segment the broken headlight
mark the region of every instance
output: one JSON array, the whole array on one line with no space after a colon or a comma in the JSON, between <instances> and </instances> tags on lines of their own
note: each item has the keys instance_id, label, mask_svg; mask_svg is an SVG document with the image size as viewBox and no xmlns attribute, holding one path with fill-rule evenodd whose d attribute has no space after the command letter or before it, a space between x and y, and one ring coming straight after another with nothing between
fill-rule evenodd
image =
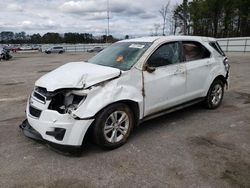
<instances>
[{"instance_id":1,"label":"broken headlight","mask_svg":"<svg viewBox=\"0 0 250 188\"><path fill-rule=\"evenodd\" d=\"M65 90L58 93L52 97L49 107L49 109L55 110L62 114L67 113L71 114L72 112L73 111L77 109L84 101L86 98L88 96L80 91L69 91Z\"/></svg>"}]
</instances>

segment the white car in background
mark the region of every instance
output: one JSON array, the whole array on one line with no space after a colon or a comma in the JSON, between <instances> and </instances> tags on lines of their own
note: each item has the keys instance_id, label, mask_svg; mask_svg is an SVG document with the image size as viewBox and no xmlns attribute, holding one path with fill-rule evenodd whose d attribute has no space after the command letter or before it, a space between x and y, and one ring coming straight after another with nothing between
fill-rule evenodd
<instances>
[{"instance_id":1,"label":"white car in background","mask_svg":"<svg viewBox=\"0 0 250 188\"><path fill-rule=\"evenodd\" d=\"M91 129L94 141L100 146L110 149L117 148L125 143L132 131L134 126L141 122L199 102L204 102L207 108L214 109L220 106L224 93L224 87L228 84L229 66L227 59L215 39L205 37L183 36L169 36L167 37L147 37L120 41L110 46L86 62L74 62L66 64L47 74L36 81L34 90L29 98L26 109L27 119L21 126L25 135L32 138L44 140L55 147L69 151L80 148L87 131Z\"/></svg>"},{"instance_id":2,"label":"white car in background","mask_svg":"<svg viewBox=\"0 0 250 188\"><path fill-rule=\"evenodd\" d=\"M50 48L49 48L45 50L45 53L49 54L53 53L57 53L61 54L65 52L65 49L61 46L55 46Z\"/></svg>"}]
</instances>

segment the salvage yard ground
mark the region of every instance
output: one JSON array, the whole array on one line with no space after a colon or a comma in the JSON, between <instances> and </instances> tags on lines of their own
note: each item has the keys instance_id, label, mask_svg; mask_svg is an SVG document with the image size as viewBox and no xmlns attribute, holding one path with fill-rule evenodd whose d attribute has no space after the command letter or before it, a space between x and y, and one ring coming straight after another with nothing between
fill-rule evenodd
<instances>
[{"instance_id":1,"label":"salvage yard ground","mask_svg":"<svg viewBox=\"0 0 250 188\"><path fill-rule=\"evenodd\" d=\"M250 54L228 54L231 65L231 84L229 90L225 94L222 106L216 110L208 110L199 105L194 106L145 122L135 129L127 144L115 150L109 151L103 150L86 140L80 157L67 156L56 153L44 145L24 137L18 126L25 118L25 111L26 101L34 86L34 82L42 75L67 62L88 59L92 54L85 53L46 54L36 53L32 54L26 53L24 54L14 54L13 60L0 62L0 181L0 187L81 187L250 187Z\"/></svg>"}]
</instances>

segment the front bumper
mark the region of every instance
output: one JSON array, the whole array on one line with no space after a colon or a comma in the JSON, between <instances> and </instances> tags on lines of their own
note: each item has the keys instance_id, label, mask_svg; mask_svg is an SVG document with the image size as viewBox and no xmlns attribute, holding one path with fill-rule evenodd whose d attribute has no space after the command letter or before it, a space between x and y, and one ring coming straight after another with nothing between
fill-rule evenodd
<instances>
[{"instance_id":1,"label":"front bumper","mask_svg":"<svg viewBox=\"0 0 250 188\"><path fill-rule=\"evenodd\" d=\"M42 110L39 118L34 117L30 114L28 106L26 110L27 115L27 119L32 128L36 130L42 137L43 139L57 144L66 145L78 146L82 145L82 142L85 135L89 127L95 119L80 120L77 120L72 117L68 114L61 114L56 111L45 109L47 110ZM63 130L65 131L64 135L61 138L57 139L53 133L58 131L59 130Z\"/></svg>"},{"instance_id":2,"label":"front bumper","mask_svg":"<svg viewBox=\"0 0 250 188\"><path fill-rule=\"evenodd\" d=\"M88 129L94 120L94 119L79 120L74 118L70 115L66 113L67 114L61 114L56 111L47 109L47 104L43 104L33 99L29 99L27 105L26 110L26 114L27 120L23 122L23 123L20 127L23 131L26 136L37 140L44 141L50 143L50 145L55 146L58 148L77 147L81 147L84 137ZM30 109L33 109L29 107L33 107L37 109L35 113Z\"/></svg>"},{"instance_id":3,"label":"front bumper","mask_svg":"<svg viewBox=\"0 0 250 188\"><path fill-rule=\"evenodd\" d=\"M42 143L46 143L58 151L66 153L75 154L80 152L81 150L81 146L75 146L63 145L57 144L44 140L40 134L34 129L31 127L27 119L22 122L22 123L19 127L21 128L25 136L29 138L33 139Z\"/></svg>"}]
</instances>

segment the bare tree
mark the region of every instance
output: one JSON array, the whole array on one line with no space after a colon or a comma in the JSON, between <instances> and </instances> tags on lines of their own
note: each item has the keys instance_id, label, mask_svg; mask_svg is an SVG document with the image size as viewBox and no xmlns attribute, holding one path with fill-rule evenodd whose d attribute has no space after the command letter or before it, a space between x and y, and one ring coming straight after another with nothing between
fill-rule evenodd
<instances>
[{"instance_id":1,"label":"bare tree","mask_svg":"<svg viewBox=\"0 0 250 188\"><path fill-rule=\"evenodd\" d=\"M159 12L163 19L162 34L165 35L165 28L167 19L167 15L170 2L169 0L165 5L163 5L161 9L160 8Z\"/></svg>"},{"instance_id":2,"label":"bare tree","mask_svg":"<svg viewBox=\"0 0 250 188\"><path fill-rule=\"evenodd\" d=\"M154 24L155 33L153 34L156 36L158 36L158 31L161 25L159 24Z\"/></svg>"}]
</instances>

